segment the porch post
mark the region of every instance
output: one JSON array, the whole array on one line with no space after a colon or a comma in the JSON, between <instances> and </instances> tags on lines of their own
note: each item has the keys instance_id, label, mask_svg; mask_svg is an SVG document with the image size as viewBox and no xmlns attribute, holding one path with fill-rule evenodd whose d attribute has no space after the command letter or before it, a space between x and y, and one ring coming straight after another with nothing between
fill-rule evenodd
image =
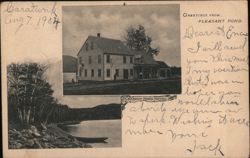
<instances>
[{"instance_id":1,"label":"porch post","mask_svg":"<svg viewBox=\"0 0 250 158\"><path fill-rule=\"evenodd\" d=\"M152 71L153 68L151 66L150 71L150 79L154 78L153 77L153 69Z\"/></svg>"},{"instance_id":2,"label":"porch post","mask_svg":"<svg viewBox=\"0 0 250 158\"><path fill-rule=\"evenodd\" d=\"M144 69L145 68L141 67L142 77L143 80L144 78Z\"/></svg>"}]
</instances>

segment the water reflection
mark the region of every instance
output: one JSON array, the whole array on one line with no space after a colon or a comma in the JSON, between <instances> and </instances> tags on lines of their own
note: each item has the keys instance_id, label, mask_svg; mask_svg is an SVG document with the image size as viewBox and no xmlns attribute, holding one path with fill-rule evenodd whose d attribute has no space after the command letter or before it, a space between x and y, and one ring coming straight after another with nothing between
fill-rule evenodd
<instances>
[{"instance_id":1,"label":"water reflection","mask_svg":"<svg viewBox=\"0 0 250 158\"><path fill-rule=\"evenodd\" d=\"M96 147L121 147L121 120L95 120L93 121L83 121L79 124L63 126L63 130L74 136L83 137L93 137L91 138L100 137L106 137L109 139L105 140L108 143L91 143L91 146Z\"/></svg>"}]
</instances>

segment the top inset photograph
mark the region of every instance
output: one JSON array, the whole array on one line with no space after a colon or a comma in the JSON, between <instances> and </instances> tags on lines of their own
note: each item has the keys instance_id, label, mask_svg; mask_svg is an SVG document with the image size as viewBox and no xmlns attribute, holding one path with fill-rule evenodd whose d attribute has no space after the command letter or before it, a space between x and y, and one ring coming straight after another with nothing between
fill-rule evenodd
<instances>
[{"instance_id":1,"label":"top inset photograph","mask_svg":"<svg viewBox=\"0 0 250 158\"><path fill-rule=\"evenodd\" d=\"M181 94L181 64L180 31L180 8L179 4L150 5L125 5L99 6L63 6L62 11L63 15L62 26L63 58L63 91L64 95L113 95L136 94L142 95L145 94Z\"/></svg>"}]
</instances>

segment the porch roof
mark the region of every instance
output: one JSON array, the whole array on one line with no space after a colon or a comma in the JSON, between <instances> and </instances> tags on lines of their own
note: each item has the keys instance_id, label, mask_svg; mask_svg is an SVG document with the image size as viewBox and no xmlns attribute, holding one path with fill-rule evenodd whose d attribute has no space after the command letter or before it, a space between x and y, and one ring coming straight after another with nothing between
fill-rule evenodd
<instances>
[{"instance_id":1,"label":"porch roof","mask_svg":"<svg viewBox=\"0 0 250 158\"><path fill-rule=\"evenodd\" d=\"M157 62L159 66L159 68L171 68L163 61L157 61Z\"/></svg>"},{"instance_id":2,"label":"porch roof","mask_svg":"<svg viewBox=\"0 0 250 158\"><path fill-rule=\"evenodd\" d=\"M155 60L151 54L147 53L144 51L133 51L135 55L135 60L137 57L140 58L140 62L136 62L136 60L134 64L136 66L143 66L150 65L157 66L158 64Z\"/></svg>"}]
</instances>

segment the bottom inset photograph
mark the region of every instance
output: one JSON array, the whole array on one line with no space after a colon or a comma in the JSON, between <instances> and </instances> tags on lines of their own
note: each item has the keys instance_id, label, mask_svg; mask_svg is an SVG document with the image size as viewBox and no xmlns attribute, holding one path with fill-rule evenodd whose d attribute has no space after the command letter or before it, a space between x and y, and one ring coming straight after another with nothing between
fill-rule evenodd
<instances>
[{"instance_id":1,"label":"bottom inset photograph","mask_svg":"<svg viewBox=\"0 0 250 158\"><path fill-rule=\"evenodd\" d=\"M36 63L14 63L7 66L8 76L8 145L9 149L29 149L52 148L94 148L117 147L121 147L122 140L121 125L121 104L111 102L109 103L100 101L96 104L80 96L76 97L77 101L72 104L80 103L82 105L68 105L62 102L53 95L54 91L53 86L48 81L45 74L47 70L48 66ZM85 105L92 104L89 106Z\"/></svg>"}]
</instances>

